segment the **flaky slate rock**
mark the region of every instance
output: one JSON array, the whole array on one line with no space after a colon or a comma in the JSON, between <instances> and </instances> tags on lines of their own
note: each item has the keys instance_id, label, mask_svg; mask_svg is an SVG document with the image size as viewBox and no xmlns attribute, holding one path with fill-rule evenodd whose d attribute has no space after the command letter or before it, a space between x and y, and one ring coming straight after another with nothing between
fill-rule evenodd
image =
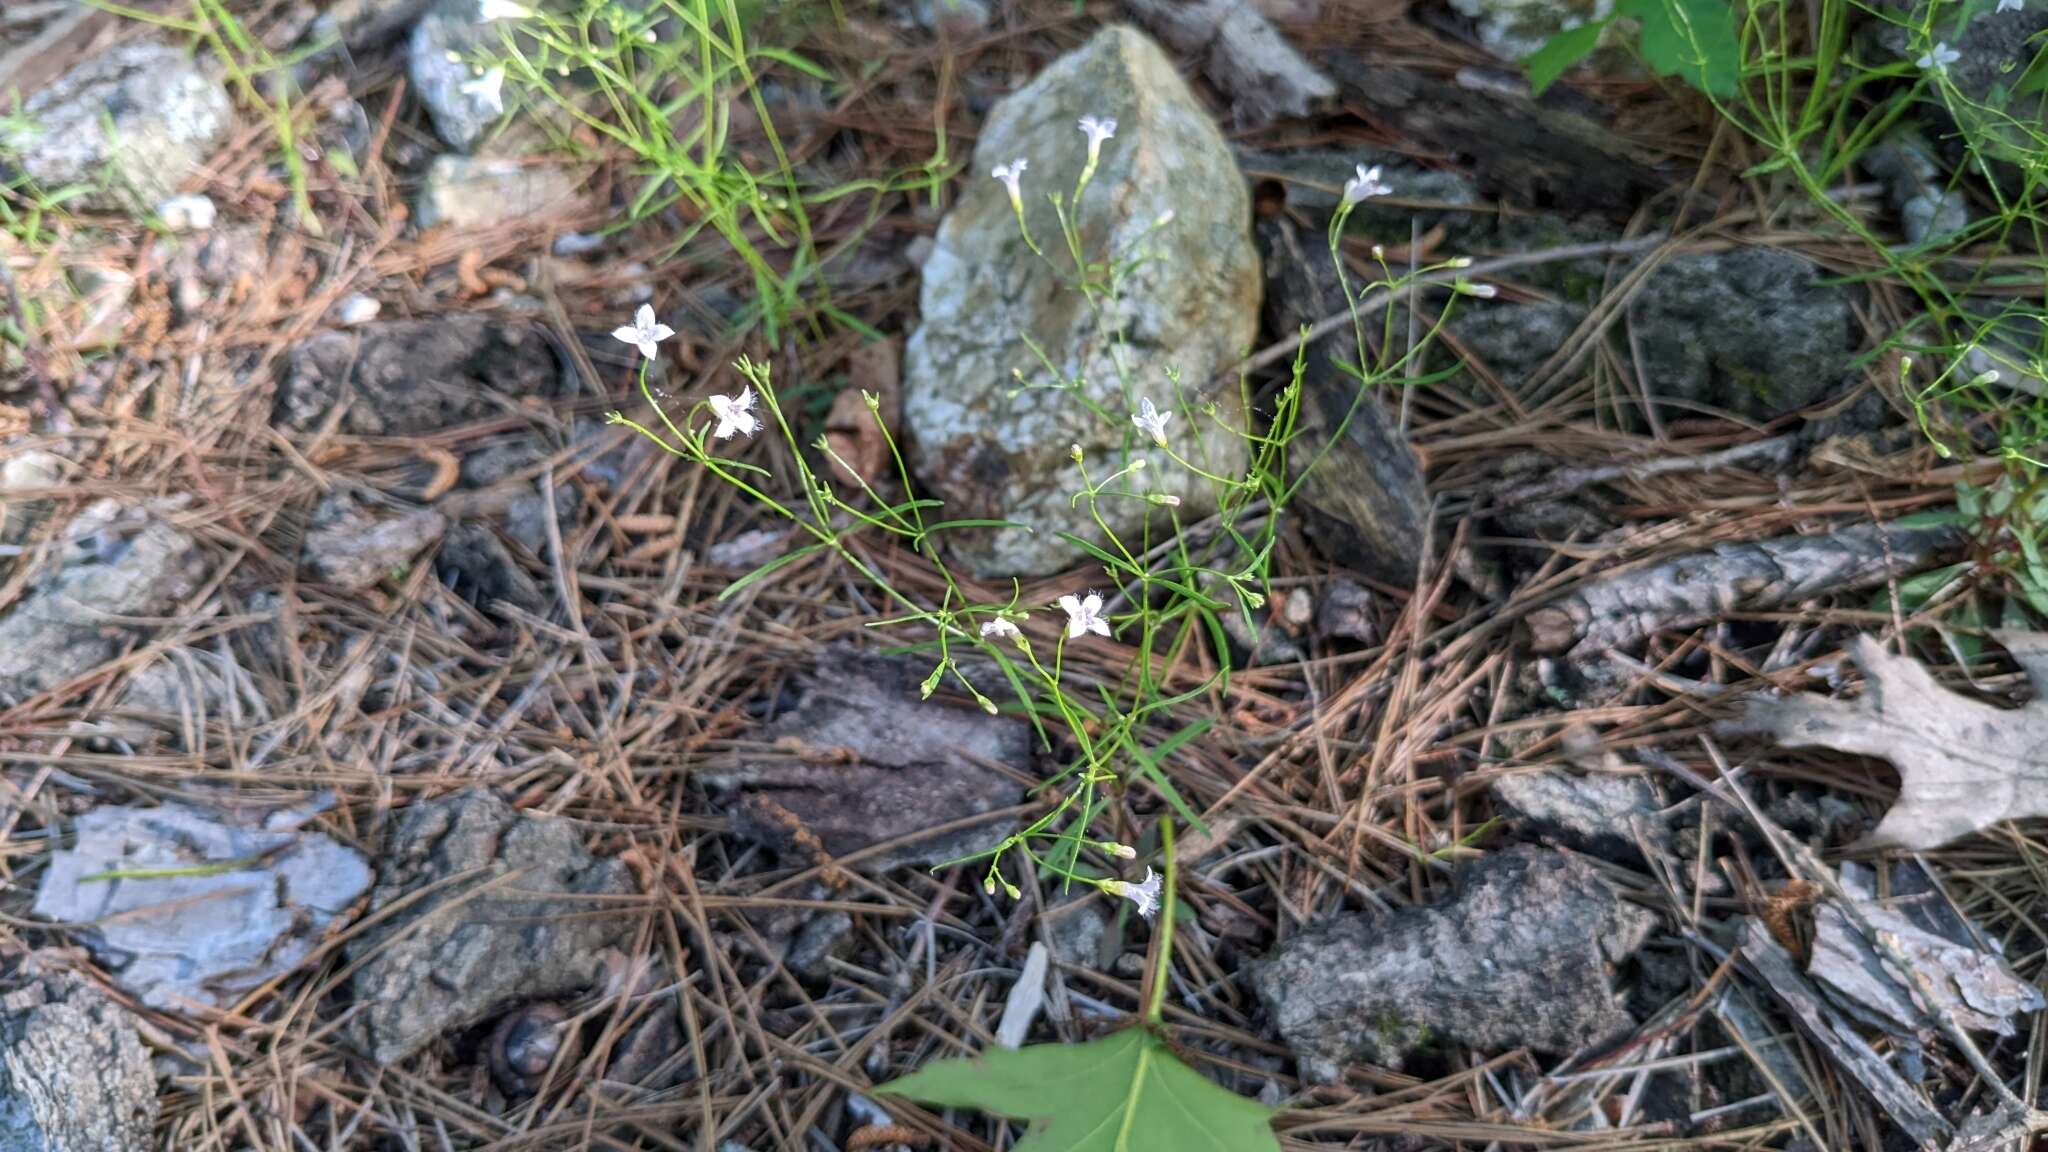
<instances>
[{"instance_id":1,"label":"flaky slate rock","mask_svg":"<svg viewBox=\"0 0 2048 1152\"><path fill-rule=\"evenodd\" d=\"M1095 536L1086 512L1069 504L1082 482L1068 455L1075 443L1093 455L1097 480L1120 467L1126 448L1149 462L1133 489L1178 495L1183 518L1199 518L1215 508L1213 488L1150 447L1128 420L1140 395L1177 414L1169 430L1180 453L1222 476L1240 475L1247 459L1244 443L1192 409L1213 399L1225 424L1245 426L1235 382L1217 389L1213 379L1247 350L1256 334L1261 289L1244 184L1221 134L1157 45L1134 29L1110 26L995 106L978 140L972 172L923 269L921 325L905 352L904 417L921 479L946 505L946 518L1008 518L1036 529L950 534L956 557L979 576L1046 575L1079 560L1085 553L1056 537L1060 529ZM1113 318L1103 325L1070 282L1075 275L1047 194L1071 191L1085 160L1086 140L1075 124L1083 114L1118 119L1117 135L1103 146L1100 167L1074 213L1087 259L1130 258L1141 244L1153 257L1128 274ZM1023 201L1030 229L1053 263L1035 257L1021 239L1005 188L989 176L994 166L1025 159ZM1109 498L1100 509L1118 534L1135 533L1150 506L1143 499ZM1035 385L1053 382L1031 347L1033 343L1108 416L1101 417L1069 389L1020 388L1014 372ZM1121 354L1133 394L1123 392L1113 354ZM1175 397L1167 371L1177 369L1185 402Z\"/></svg>"},{"instance_id":2,"label":"flaky slate rock","mask_svg":"<svg viewBox=\"0 0 2048 1152\"><path fill-rule=\"evenodd\" d=\"M128 506L108 499L89 506L69 523L59 555L40 572L31 591L0 622L0 705L64 684L104 663L131 640L138 621L168 615L197 590L206 572L205 559L194 537L171 522L177 501Z\"/></svg>"},{"instance_id":3,"label":"flaky slate rock","mask_svg":"<svg viewBox=\"0 0 2048 1152\"><path fill-rule=\"evenodd\" d=\"M381 857L370 915L410 899L405 908L350 943L349 954L360 965L351 984L359 1012L355 1037L379 1064L403 1060L447 1031L479 1023L508 1003L570 996L603 980L606 948L621 942L632 929L633 916L614 899L635 891L624 863L594 857L584 846L582 833L568 820L524 814L489 792L478 788L410 806Z\"/></svg>"},{"instance_id":4,"label":"flaky slate rock","mask_svg":"<svg viewBox=\"0 0 2048 1152\"><path fill-rule=\"evenodd\" d=\"M1496 801L1525 828L1557 844L1623 863L1641 862L1641 844L1649 844L1654 851L1669 845L1670 828L1661 816L1658 796L1647 780L1638 775L1592 774L1582 776L1554 771L1541 773L1504 776L1493 784Z\"/></svg>"},{"instance_id":5,"label":"flaky slate rock","mask_svg":"<svg viewBox=\"0 0 2048 1152\"><path fill-rule=\"evenodd\" d=\"M359 852L322 834L297 827L290 815L262 822L170 804L155 807L104 806L85 813L76 821L72 843L54 854L36 892L35 914L72 927L119 984L146 1005L184 1012L198 1006L225 1007L249 991L298 967L345 918L370 883L370 869ZM145 873L110 878L113 872Z\"/></svg>"},{"instance_id":6,"label":"flaky slate rock","mask_svg":"<svg viewBox=\"0 0 2048 1152\"><path fill-rule=\"evenodd\" d=\"M0 997L0 1152L139 1152L152 1147L152 1130L159 1112L154 1073L130 1015L92 985L71 974L48 974Z\"/></svg>"},{"instance_id":7,"label":"flaky slate rock","mask_svg":"<svg viewBox=\"0 0 2048 1152\"><path fill-rule=\"evenodd\" d=\"M227 91L182 48L142 39L96 53L23 102L19 115L0 128L0 152L47 191L75 185L90 189L69 202L71 207L146 212L174 193L234 128L233 107Z\"/></svg>"},{"instance_id":8,"label":"flaky slate rock","mask_svg":"<svg viewBox=\"0 0 2048 1152\"><path fill-rule=\"evenodd\" d=\"M1556 1054L1570 1051L1635 1024L1612 990L1607 967L1635 953L1655 924L1655 915L1624 902L1588 863L1548 849L1522 846L1491 854L1472 868L1456 896L1441 905L1343 917L1312 928L1282 944L1251 976L1273 1025L1295 1052L1305 1077L1325 1081L1336 1078L1343 1064L1361 1059L1397 1068L1416 1049L1444 1042L1489 1052L1525 1047Z\"/></svg>"}]
</instances>

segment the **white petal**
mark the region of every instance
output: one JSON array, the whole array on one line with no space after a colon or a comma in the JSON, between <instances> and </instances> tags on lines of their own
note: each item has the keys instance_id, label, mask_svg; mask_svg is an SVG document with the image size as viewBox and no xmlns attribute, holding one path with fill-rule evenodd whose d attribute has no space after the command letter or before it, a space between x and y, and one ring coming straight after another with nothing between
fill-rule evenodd
<instances>
[{"instance_id":1,"label":"white petal","mask_svg":"<svg viewBox=\"0 0 2048 1152\"><path fill-rule=\"evenodd\" d=\"M614 339L630 344L638 344L642 338L639 330L633 327L626 326L615 329L611 334Z\"/></svg>"},{"instance_id":2,"label":"white petal","mask_svg":"<svg viewBox=\"0 0 2048 1152\"><path fill-rule=\"evenodd\" d=\"M641 303L634 316L634 326L644 332L655 324L655 312L649 303Z\"/></svg>"},{"instance_id":3,"label":"white petal","mask_svg":"<svg viewBox=\"0 0 2048 1152\"><path fill-rule=\"evenodd\" d=\"M668 325L656 323L650 333L651 338L656 341L666 340L676 334Z\"/></svg>"},{"instance_id":4,"label":"white petal","mask_svg":"<svg viewBox=\"0 0 2048 1152\"><path fill-rule=\"evenodd\" d=\"M1083 611L1088 617L1095 617L1100 613L1103 603L1101 596L1093 592L1089 592L1081 602Z\"/></svg>"},{"instance_id":5,"label":"white petal","mask_svg":"<svg viewBox=\"0 0 2048 1152\"><path fill-rule=\"evenodd\" d=\"M658 355L656 343L652 340L643 339L638 342L639 351L648 360L655 360Z\"/></svg>"},{"instance_id":6,"label":"white petal","mask_svg":"<svg viewBox=\"0 0 2048 1152\"><path fill-rule=\"evenodd\" d=\"M1106 620L1098 616L1093 618L1089 621L1087 630L1104 637L1109 637L1111 633L1110 626Z\"/></svg>"}]
</instances>

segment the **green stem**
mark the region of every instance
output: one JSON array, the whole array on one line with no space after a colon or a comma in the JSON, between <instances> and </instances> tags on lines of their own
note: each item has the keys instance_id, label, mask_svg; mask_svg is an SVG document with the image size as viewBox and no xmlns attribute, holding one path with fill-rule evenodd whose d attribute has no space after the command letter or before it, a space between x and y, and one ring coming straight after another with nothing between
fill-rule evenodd
<instances>
[{"instance_id":1,"label":"green stem","mask_svg":"<svg viewBox=\"0 0 2048 1152\"><path fill-rule=\"evenodd\" d=\"M1156 960L1150 975L1150 990L1144 1016L1147 1026L1156 1028L1162 1024L1164 999L1169 979L1174 936L1175 895L1177 888L1177 867L1174 849L1173 818L1165 815L1160 821L1164 869L1159 916L1162 926Z\"/></svg>"}]
</instances>

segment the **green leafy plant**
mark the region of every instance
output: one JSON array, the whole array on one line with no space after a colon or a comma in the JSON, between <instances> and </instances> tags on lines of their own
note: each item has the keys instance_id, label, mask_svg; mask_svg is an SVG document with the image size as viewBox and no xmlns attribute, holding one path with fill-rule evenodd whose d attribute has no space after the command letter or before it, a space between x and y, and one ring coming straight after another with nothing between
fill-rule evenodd
<instances>
[{"instance_id":1,"label":"green leafy plant","mask_svg":"<svg viewBox=\"0 0 2048 1152\"><path fill-rule=\"evenodd\" d=\"M1257 635L1280 524L1306 469L1290 466L1307 345L1303 340L1291 379L1261 398L1239 381L1244 426L1232 425L1221 405L1187 395L1173 371L1150 383L1133 378L1128 355L1112 355L1113 389L1066 375L1040 350L1040 374L1018 378L1018 389L1045 389L1087 409L1121 437L1106 464L1075 446L1073 507L1094 527L1094 539L1063 531L1063 539L1100 563L1108 591L1064 594L1048 605L1025 604L1014 584L1008 600L980 601L954 576L942 545L955 530L1025 530L1004 520L942 518L939 501L919 497L894 432L867 403L902 497L883 496L884 477L864 477L820 435L804 443L798 408L779 395L767 365L741 360L742 387L672 415L652 392L644 367L639 386L653 423L611 414L673 455L703 467L805 538L799 547L733 582L724 595L733 597L799 558L827 553L845 564L896 611L869 627L910 633L902 647L934 658L924 695L949 682L990 713L1006 710L1030 720L1046 748L1068 759L1042 787L1046 807L1036 819L981 851L940 866L976 865L986 894L1023 895L1011 876L1021 856L1036 873L1129 900L1144 919L1173 922L1172 819L1157 825L1167 873L1133 881L1117 875L1139 858L1125 801L1134 790L1150 790L1182 821L1199 828L1202 819L1175 786L1167 767L1174 752L1206 731L1208 718L1184 714L1230 681L1232 644L1223 622L1234 615ZM1086 1045L989 1054L976 1071L956 1066L899 1082L896 1091L922 1099L968 1102L1033 1121L1035 1148L1272 1148L1265 1110L1212 1084L1180 1062L1165 1039L1161 1011L1172 952L1170 931L1161 931L1143 1019L1131 1029ZM1047 194L1060 235L1041 246L1025 224L1021 165L999 168L1027 246L1087 308L1107 345L1123 350L1131 273L1158 256L1151 243L1172 219L1155 220L1116 252L1088 254L1074 213L1115 122L1088 117L1079 126L1089 137L1089 157L1072 188ZM1463 297L1493 294L1458 274L1470 261L1454 259L1397 275L1381 259L1378 298L1431 287L1448 295L1432 328L1403 345L1386 308L1378 341L1367 340L1338 241L1356 203L1388 190L1361 166L1329 228L1329 252L1354 308L1356 411L1383 382L1406 379ZM785 502L772 472L721 455L721 445L766 428L785 441L796 498ZM931 567L935 596L912 595L883 576L861 536L891 538ZM1249 466L1226 476L1188 458L1203 437L1181 430L1199 418L1247 442ZM1120 676L1073 676L1067 663L1069 644L1090 634L1121 639L1129 658ZM1179 498L1144 484L1154 469L1179 468L1212 490L1216 512L1196 526L1182 519ZM651 358L669 331L647 310L613 334ZM1109 501L1140 501L1145 515L1136 532L1114 530L1101 509ZM1209 663L1215 668L1196 684L1172 684L1159 670ZM1228 1145L1179 1140L1203 1130L1230 1134ZM1090 1089L1080 1096L1061 1090L1076 1070ZM825 479L833 471L854 478L850 492ZM1031 618L1057 613L1052 634Z\"/></svg>"},{"instance_id":2,"label":"green leafy plant","mask_svg":"<svg viewBox=\"0 0 2048 1152\"><path fill-rule=\"evenodd\" d=\"M1174 933L1162 931L1144 1017L1129 1027L1078 1045L1037 1045L1014 1049L994 1048L975 1058L938 1061L882 1087L879 1092L933 1105L974 1108L987 1113L1028 1121L1030 1130L1016 1152L1279 1152L1270 1124L1271 1109L1223 1089L1186 1065L1162 1037L1163 1001ZM1169 823L1161 825L1166 847L1168 893L1176 880Z\"/></svg>"},{"instance_id":3,"label":"green leafy plant","mask_svg":"<svg viewBox=\"0 0 2048 1152\"><path fill-rule=\"evenodd\" d=\"M1742 61L1733 11L1727 0L1618 0L1612 15L1562 31L1524 60L1534 90L1540 93L1566 71L1592 53L1610 27L1622 21L1631 22L1638 31L1637 46L1644 61L1657 75L1678 76L1699 90L1723 97L1735 94Z\"/></svg>"}]
</instances>

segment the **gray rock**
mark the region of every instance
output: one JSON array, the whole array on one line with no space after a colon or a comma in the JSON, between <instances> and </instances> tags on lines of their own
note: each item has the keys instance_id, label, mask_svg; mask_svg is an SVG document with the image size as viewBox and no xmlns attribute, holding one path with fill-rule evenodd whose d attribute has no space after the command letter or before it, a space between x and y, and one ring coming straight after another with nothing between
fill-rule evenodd
<instances>
[{"instance_id":1,"label":"gray rock","mask_svg":"<svg viewBox=\"0 0 2048 1152\"><path fill-rule=\"evenodd\" d=\"M122 987L153 1008L183 1011L196 1004L219 1007L295 967L310 955L369 885L369 868L360 854L322 834L296 829L303 813L286 813L266 821L223 817L178 805L154 807L100 807L78 818L72 847L56 851L39 885L33 911L77 930ZM99 879L115 871L156 871L156 875Z\"/></svg>"},{"instance_id":2,"label":"gray rock","mask_svg":"<svg viewBox=\"0 0 2048 1152\"><path fill-rule=\"evenodd\" d=\"M1648 781L1637 775L1593 774L1581 776L1556 771L1505 776L1494 782L1495 799L1530 831L1560 845L1626 864L1642 860L1639 843L1647 843L1656 851L1668 848L1671 830L1661 816L1658 797Z\"/></svg>"},{"instance_id":3,"label":"gray rock","mask_svg":"<svg viewBox=\"0 0 2048 1152\"><path fill-rule=\"evenodd\" d=\"M1378 642L1378 606L1373 593L1363 586L1338 576L1330 580L1324 588L1322 599L1315 605L1314 632L1321 637L1343 639L1369 645Z\"/></svg>"},{"instance_id":4,"label":"gray rock","mask_svg":"<svg viewBox=\"0 0 2048 1152\"><path fill-rule=\"evenodd\" d=\"M1849 372L1854 350L1852 303L1845 288L1821 283L1821 271L1798 254L1775 249L1749 248L1670 258L1652 275L1631 307L1630 321L1641 351L1643 372L1656 398L1674 398L1756 419L1769 419L1811 405L1838 387Z\"/></svg>"},{"instance_id":5,"label":"gray rock","mask_svg":"<svg viewBox=\"0 0 2048 1152\"><path fill-rule=\"evenodd\" d=\"M807 866L885 842L902 841L893 849L863 861L863 867L886 868L909 863L934 864L985 846L1003 830L991 819L935 835L933 828L969 820L1016 802L1031 764L1031 727L1017 718L989 715L957 696L950 681L927 701L919 698L923 673L904 659L869 655L835 646L800 678L797 704L764 727L754 751L742 751L731 766L706 766L697 777L710 787L741 793L733 803L735 831L771 846L782 857ZM1000 691L1001 675L987 668L979 675L989 691Z\"/></svg>"},{"instance_id":6,"label":"gray rock","mask_svg":"<svg viewBox=\"0 0 2048 1152\"><path fill-rule=\"evenodd\" d=\"M467 152L502 115L503 107L464 87L478 77L470 61L502 52L499 29L481 19L480 0L436 0L414 26L407 48L407 69L412 88L426 107L437 134L451 146Z\"/></svg>"},{"instance_id":7,"label":"gray rock","mask_svg":"<svg viewBox=\"0 0 2048 1152\"><path fill-rule=\"evenodd\" d=\"M1525 1046L1554 1054L1571 1051L1635 1024L1611 989L1607 966L1627 958L1641 946L1656 921L1653 914L1624 902L1588 863L1551 850L1522 846L1491 854L1472 868L1454 899L1437 906L1346 916L1309 929L1282 944L1251 976L1275 1027L1297 1055L1304 1077L1325 1082L1337 1076L1343 1064L1360 1058L1398 1068L1410 1052L1441 1042L1491 1052Z\"/></svg>"},{"instance_id":8,"label":"gray rock","mask_svg":"<svg viewBox=\"0 0 2048 1152\"><path fill-rule=\"evenodd\" d=\"M0 1150L7 1152L139 1152L150 1147L159 1106L152 1066L129 1014L90 984L71 974L49 974L0 997Z\"/></svg>"},{"instance_id":9,"label":"gray rock","mask_svg":"<svg viewBox=\"0 0 2048 1152\"><path fill-rule=\"evenodd\" d=\"M1083 970L1100 970L1105 964L1103 942L1111 924L1111 918L1104 902L1091 896L1079 896L1053 906L1042 915L1051 940L1054 955L1062 965Z\"/></svg>"},{"instance_id":10,"label":"gray rock","mask_svg":"<svg viewBox=\"0 0 2048 1152\"><path fill-rule=\"evenodd\" d=\"M581 176L558 165L493 156L440 155L434 159L422 183L418 204L418 220L422 227L446 226L460 230L485 228L543 212L568 210L576 207Z\"/></svg>"},{"instance_id":11,"label":"gray rock","mask_svg":"<svg viewBox=\"0 0 2048 1152\"><path fill-rule=\"evenodd\" d=\"M1075 443L1091 454L1097 479L1122 466L1126 451L1150 465L1127 489L1179 496L1182 518L1199 518L1216 508L1213 487L1152 449L1128 420L1142 395L1177 413L1169 430L1181 454L1226 477L1243 471L1245 443L1193 409L1213 400L1227 425L1245 426L1234 380L1218 389L1214 378L1249 348L1257 327L1260 285L1246 190L1223 138L1157 45L1133 29L1111 26L995 106L978 140L972 178L943 224L923 271L922 324L905 349L904 420L917 449L916 468L951 517L1012 518L1035 530L952 534L957 559L980 576L1048 574L1086 555L1056 537L1060 529L1095 536L1088 514L1069 503L1081 482L1068 453ZM1124 342L1119 347L1067 281L1072 275L1047 193L1072 187L1085 159L1085 140L1074 124L1083 115L1116 117L1118 134L1102 148L1100 168L1074 214L1087 258L1130 257L1142 243L1155 256L1127 275L1113 326ZM1053 263L1038 260L1021 239L1006 192L990 170L1020 157L1028 162L1023 199L1030 228ZM1142 499L1108 498L1099 505L1112 530L1135 537L1151 505ZM1034 384L1051 384L1030 343L1109 416L1104 420L1066 389L1018 388L1015 372ZM1167 371L1177 370L1185 397L1175 398ZM1126 395L1114 361L1122 358L1132 392Z\"/></svg>"},{"instance_id":12,"label":"gray rock","mask_svg":"<svg viewBox=\"0 0 2048 1152\"><path fill-rule=\"evenodd\" d=\"M362 590L374 586L395 571L404 569L420 552L441 539L449 527L446 517L430 509L415 509L380 515L352 498L336 493L324 498L315 512L313 526L305 536L302 564L313 579L347 590Z\"/></svg>"},{"instance_id":13,"label":"gray rock","mask_svg":"<svg viewBox=\"0 0 2048 1152\"><path fill-rule=\"evenodd\" d=\"M1260 127L1281 116L1304 117L1314 105L1335 95L1335 85L1293 47L1251 0L1126 0L1123 6L1176 51L1198 61L1205 77L1230 100L1233 120L1242 128Z\"/></svg>"},{"instance_id":14,"label":"gray rock","mask_svg":"<svg viewBox=\"0 0 2048 1152\"><path fill-rule=\"evenodd\" d=\"M322 426L337 405L346 405L337 430L353 435L400 436L433 432L500 412L507 401L545 394L560 380L552 346L544 332L526 324L501 323L476 315L372 323L353 330L319 332L293 349L272 421L293 431L310 432Z\"/></svg>"},{"instance_id":15,"label":"gray rock","mask_svg":"<svg viewBox=\"0 0 2048 1152\"><path fill-rule=\"evenodd\" d=\"M488 525L473 521L461 521L451 528L436 558L437 570L456 592L487 611L500 600L533 615L546 612L548 595Z\"/></svg>"},{"instance_id":16,"label":"gray rock","mask_svg":"<svg viewBox=\"0 0 2048 1152\"><path fill-rule=\"evenodd\" d=\"M166 616L196 591L206 568L195 538L164 518L171 506L125 507L108 499L88 507L67 526L65 541L50 570L0 624L0 700L23 698L72 680L109 660L123 645L134 618Z\"/></svg>"},{"instance_id":17,"label":"gray rock","mask_svg":"<svg viewBox=\"0 0 2048 1152\"><path fill-rule=\"evenodd\" d=\"M991 24L992 13L987 0L914 0L908 6L913 20L919 27L955 38L971 37L985 32Z\"/></svg>"},{"instance_id":18,"label":"gray rock","mask_svg":"<svg viewBox=\"0 0 2048 1152\"><path fill-rule=\"evenodd\" d=\"M1904 134L1892 137L1866 151L1860 161L1865 170L1885 184L1887 195L1898 217L1901 231L1910 246L1945 238L1963 230L1970 222L1969 200L1960 187L1946 180L1930 149L1922 141Z\"/></svg>"},{"instance_id":19,"label":"gray rock","mask_svg":"<svg viewBox=\"0 0 2048 1152\"><path fill-rule=\"evenodd\" d=\"M1518 61L1539 49L1560 32L1606 18L1613 13L1613 0L1451 0L1451 7L1473 21L1478 40L1503 61Z\"/></svg>"},{"instance_id":20,"label":"gray rock","mask_svg":"<svg viewBox=\"0 0 2048 1152\"><path fill-rule=\"evenodd\" d=\"M844 956L850 947L853 927L852 916L842 911L827 911L810 918L791 941L784 962L787 969L802 979L815 985L829 982L832 975L830 961Z\"/></svg>"},{"instance_id":21,"label":"gray rock","mask_svg":"<svg viewBox=\"0 0 2048 1152\"><path fill-rule=\"evenodd\" d=\"M633 918L623 904L591 898L630 895L635 889L623 863L592 857L577 829L567 820L522 814L488 791L470 790L410 806L380 857L372 914L409 900L401 911L351 942L348 954L359 966L351 984L360 1012L355 1034L373 1059L383 1065L407 1058L446 1031L479 1023L507 1003L570 996L602 981L605 971L604 951L629 936Z\"/></svg>"},{"instance_id":22,"label":"gray rock","mask_svg":"<svg viewBox=\"0 0 2048 1152\"><path fill-rule=\"evenodd\" d=\"M1463 349L1510 387L1522 383L1562 348L1589 311L1576 303L1545 301L1475 305L1467 301L1454 310L1445 328Z\"/></svg>"},{"instance_id":23,"label":"gray rock","mask_svg":"<svg viewBox=\"0 0 2048 1152\"><path fill-rule=\"evenodd\" d=\"M20 114L0 130L0 152L12 154L27 175L47 190L77 184L94 190L71 201L72 207L146 212L173 194L225 138L233 126L233 106L225 89L181 49L147 40L129 42L92 56L25 101Z\"/></svg>"}]
</instances>

